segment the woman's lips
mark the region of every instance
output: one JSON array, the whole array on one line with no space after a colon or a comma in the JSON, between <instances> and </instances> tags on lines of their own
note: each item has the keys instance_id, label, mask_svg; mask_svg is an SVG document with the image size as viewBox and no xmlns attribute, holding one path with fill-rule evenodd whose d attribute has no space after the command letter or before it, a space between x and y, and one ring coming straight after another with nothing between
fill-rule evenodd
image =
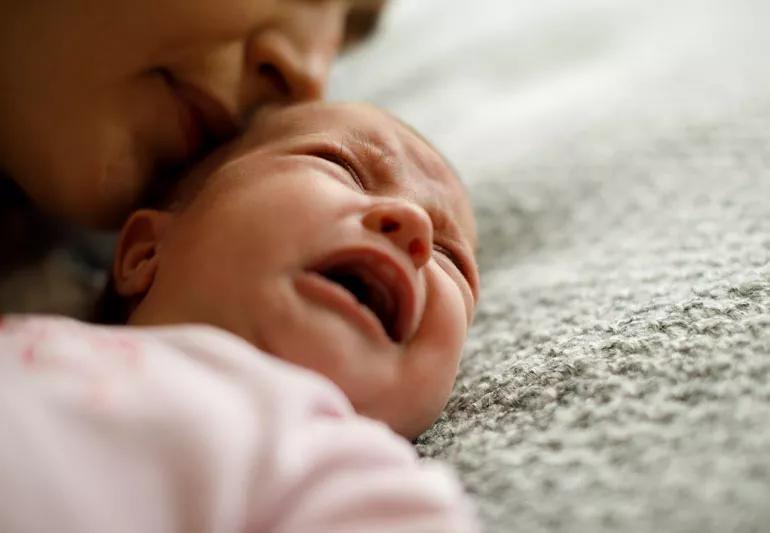
<instances>
[{"instance_id":1,"label":"woman's lips","mask_svg":"<svg viewBox=\"0 0 770 533\"><path fill-rule=\"evenodd\" d=\"M163 76L179 105L180 127L184 136L186 156L191 157L199 152L208 145L220 143L238 133L238 126L234 118L221 102L196 86L178 80L168 73L164 71Z\"/></svg>"},{"instance_id":2,"label":"woman's lips","mask_svg":"<svg viewBox=\"0 0 770 533\"><path fill-rule=\"evenodd\" d=\"M357 327L378 342L389 343L390 339L382 324L375 314L365 306L358 302L352 294L341 286L327 279L318 273L310 271L304 271L294 279L295 288L303 296L345 317Z\"/></svg>"}]
</instances>

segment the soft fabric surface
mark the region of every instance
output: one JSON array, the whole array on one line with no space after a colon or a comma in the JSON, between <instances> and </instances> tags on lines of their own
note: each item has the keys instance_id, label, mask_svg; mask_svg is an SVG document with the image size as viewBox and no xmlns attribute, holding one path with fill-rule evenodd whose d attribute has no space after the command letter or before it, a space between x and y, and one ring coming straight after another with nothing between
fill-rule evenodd
<instances>
[{"instance_id":1,"label":"soft fabric surface","mask_svg":"<svg viewBox=\"0 0 770 533\"><path fill-rule=\"evenodd\" d=\"M444 416L418 443L421 453L453 464L476 499L489 531L650 532L770 531L770 60L770 4L764 0L622 1L401 0L393 5L379 39L346 59L335 72L332 97L372 101L390 109L426 133L459 166L479 210L483 295L456 389Z\"/></svg>"},{"instance_id":2,"label":"soft fabric surface","mask_svg":"<svg viewBox=\"0 0 770 533\"><path fill-rule=\"evenodd\" d=\"M420 463L413 447L381 424L357 415L341 389L318 374L279 359L218 328L196 324L128 328L95 326L62 317L3 316L0 324L0 410L3 432L0 444L0 530L6 533L476 533L479 529L456 477L439 463Z\"/></svg>"}]
</instances>

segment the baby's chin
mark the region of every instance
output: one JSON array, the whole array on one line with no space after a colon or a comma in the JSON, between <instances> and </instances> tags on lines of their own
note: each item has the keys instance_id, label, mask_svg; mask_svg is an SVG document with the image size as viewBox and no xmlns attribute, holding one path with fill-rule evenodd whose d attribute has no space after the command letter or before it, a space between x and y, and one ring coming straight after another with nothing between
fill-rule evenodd
<instances>
[{"instance_id":1,"label":"baby's chin","mask_svg":"<svg viewBox=\"0 0 770 533\"><path fill-rule=\"evenodd\" d=\"M402 410L399 412L376 412L384 410L374 410L368 413L366 409L358 410L361 415L378 420L384 423L394 432L411 441L416 439L431 427L439 417L442 410L435 412L433 410L421 412L417 409L416 412L407 413Z\"/></svg>"},{"instance_id":2,"label":"baby's chin","mask_svg":"<svg viewBox=\"0 0 770 533\"><path fill-rule=\"evenodd\" d=\"M340 342L331 346L321 338L310 342L312 335L295 335L284 343L274 337L252 343L262 352L310 371L334 383L346 397L358 414L384 423L396 433L412 440L429 428L439 416L448 398L431 397L429 403L423 400L428 397L425 390L420 394L412 394L400 380L398 362L403 353L381 353L364 344L356 345L356 349L340 350Z\"/></svg>"},{"instance_id":3,"label":"baby's chin","mask_svg":"<svg viewBox=\"0 0 770 533\"><path fill-rule=\"evenodd\" d=\"M372 399L366 404L353 404L359 414L385 423L391 430L409 440L414 440L430 428L438 419L443 411L449 399L449 395L436 393L428 396L428 388L421 391L404 391L403 386L400 390L387 393L377 398Z\"/></svg>"},{"instance_id":4,"label":"baby's chin","mask_svg":"<svg viewBox=\"0 0 770 533\"><path fill-rule=\"evenodd\" d=\"M334 383L346 396L358 414L384 423L396 433L412 441L430 428L443 412L453 388L457 370L456 365L439 372L429 368L428 359L438 363L459 360L459 354L446 352L429 343L405 344L389 343L384 347L367 339L365 335L358 335L343 321L332 320L324 321L314 316L313 328L303 330L301 335L296 334L299 328L287 328L292 334L279 338L266 336L264 345L258 347L269 354L319 374ZM267 330L274 335L283 329L275 324Z\"/></svg>"}]
</instances>

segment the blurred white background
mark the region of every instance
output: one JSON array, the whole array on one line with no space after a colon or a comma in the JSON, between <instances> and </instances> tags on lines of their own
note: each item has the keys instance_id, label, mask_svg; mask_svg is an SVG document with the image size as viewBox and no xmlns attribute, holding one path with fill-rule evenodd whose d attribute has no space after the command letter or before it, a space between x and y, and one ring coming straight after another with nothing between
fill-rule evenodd
<instances>
[{"instance_id":1,"label":"blurred white background","mask_svg":"<svg viewBox=\"0 0 770 533\"><path fill-rule=\"evenodd\" d=\"M643 0L543 0L531 3L506 0L392 0L377 38L341 60L333 76L330 96L335 99L367 100L386 107L423 131L454 160L469 179L482 179L516 156L558 139L576 139L584 129L606 121L631 127L651 121L659 128L667 121L679 122L687 114L707 115L713 99L736 106L753 93L770 89L770 69L766 55L770 47L770 3L766 0L674 0L656 3Z\"/></svg>"}]
</instances>

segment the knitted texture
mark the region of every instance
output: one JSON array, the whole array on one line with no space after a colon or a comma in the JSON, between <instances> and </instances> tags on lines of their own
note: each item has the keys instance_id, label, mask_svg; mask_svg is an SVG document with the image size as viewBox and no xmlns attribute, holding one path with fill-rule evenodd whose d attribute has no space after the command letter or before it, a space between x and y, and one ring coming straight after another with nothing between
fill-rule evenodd
<instances>
[{"instance_id":1,"label":"knitted texture","mask_svg":"<svg viewBox=\"0 0 770 533\"><path fill-rule=\"evenodd\" d=\"M456 388L443 417L417 443L421 453L456 466L491 532L679 532L770 531L770 65L766 57L770 40L758 26L770 20L770 5L758 0L653 3L638 1L545 2L405 0L395 3L378 40L346 59L335 74L334 97L373 100L413 123L454 160L467 182L479 216L483 290Z\"/></svg>"}]
</instances>

